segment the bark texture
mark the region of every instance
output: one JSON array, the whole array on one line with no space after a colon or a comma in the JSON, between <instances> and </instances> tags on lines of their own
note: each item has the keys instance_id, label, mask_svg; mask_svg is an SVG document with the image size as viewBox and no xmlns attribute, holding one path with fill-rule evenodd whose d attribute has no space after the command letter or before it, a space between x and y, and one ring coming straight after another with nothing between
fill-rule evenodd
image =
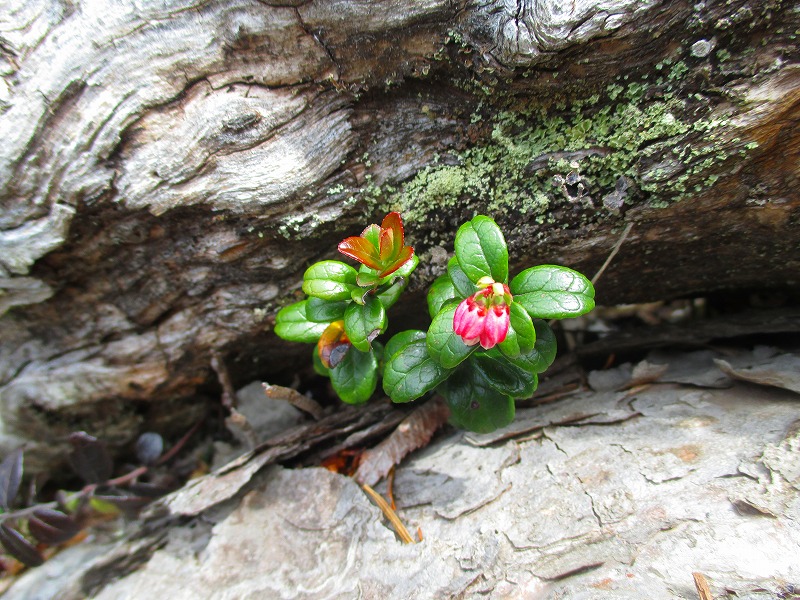
<instances>
[{"instance_id":1,"label":"bark texture","mask_svg":"<svg viewBox=\"0 0 800 600\"><path fill-rule=\"evenodd\" d=\"M270 331L272 316L295 292L305 267L390 208L403 210L412 242L426 261L412 284L419 291L441 270L457 224L477 211L492 214L507 230L514 266L551 261L591 272L602 264L626 224L633 223L629 238L598 287L600 303L649 300L735 289L797 288L800 269L798 171L800 148L800 13L795 2L741 0L673 1L541 0L507 1L390 0L87 2L8 0L0 6L0 190L0 386L3 450L28 442L44 461L59 452L65 432L80 428L124 444L146 423L165 429L192 420L209 392L211 352L221 352L238 382L274 375L306 358L306 351L280 342Z\"/></svg>"},{"instance_id":2,"label":"bark texture","mask_svg":"<svg viewBox=\"0 0 800 600\"><path fill-rule=\"evenodd\" d=\"M248 456L160 501L160 508L131 541L100 545L86 543L66 549L43 566L24 575L4 596L18 600L134 599L149 596L191 600L226 598L353 598L406 600L420 598L697 599L692 573L701 573L716 600L796 598L800 573L796 550L800 541L800 422L797 418L799 355L762 347L750 352L703 352L650 354L647 362L589 374L590 389L520 411L513 426L486 436L450 432L399 467L393 485L399 516L420 543L401 544L377 508L353 480L320 468L288 470L274 465L255 476L251 467L270 452ZM241 493L237 473L253 480Z\"/></svg>"}]
</instances>

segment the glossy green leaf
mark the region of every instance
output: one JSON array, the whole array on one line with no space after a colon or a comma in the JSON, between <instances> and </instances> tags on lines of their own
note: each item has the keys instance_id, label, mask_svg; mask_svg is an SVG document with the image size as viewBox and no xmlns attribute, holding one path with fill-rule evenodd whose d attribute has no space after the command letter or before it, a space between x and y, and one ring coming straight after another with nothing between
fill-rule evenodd
<instances>
[{"instance_id":1,"label":"glossy green leaf","mask_svg":"<svg viewBox=\"0 0 800 600\"><path fill-rule=\"evenodd\" d=\"M476 283L483 277L488 276L497 282L506 283L508 276L508 251L504 237L500 229L492 219L483 215L478 215L460 227L455 237L455 254L461 267L472 282Z\"/></svg>"},{"instance_id":2,"label":"glossy green leaf","mask_svg":"<svg viewBox=\"0 0 800 600\"><path fill-rule=\"evenodd\" d=\"M329 323L334 321L343 319L345 310L350 302L346 301L334 301L326 300L312 296L307 299L306 304L305 313L308 320L318 323Z\"/></svg>"},{"instance_id":3,"label":"glossy green leaf","mask_svg":"<svg viewBox=\"0 0 800 600\"><path fill-rule=\"evenodd\" d=\"M506 356L515 356L529 352L533 349L536 338L535 329L531 318L525 309L520 305L513 302L510 306L510 325L506 338L497 346Z\"/></svg>"},{"instance_id":4,"label":"glossy green leaf","mask_svg":"<svg viewBox=\"0 0 800 600\"><path fill-rule=\"evenodd\" d=\"M352 303L345 309L344 320L345 333L351 344L357 349L366 353L371 347L371 341L386 328L387 322L386 313L380 300L374 296L368 294L363 305Z\"/></svg>"},{"instance_id":5,"label":"glossy green leaf","mask_svg":"<svg viewBox=\"0 0 800 600\"><path fill-rule=\"evenodd\" d=\"M314 264L305 271L302 289L306 294L327 300L336 301L348 300L351 296L351 291L357 287L357 273L354 268L340 261L326 260Z\"/></svg>"},{"instance_id":6,"label":"glossy green leaf","mask_svg":"<svg viewBox=\"0 0 800 600\"><path fill-rule=\"evenodd\" d=\"M474 368L468 360L438 390L445 398L451 411L451 422L458 427L479 433L488 433L505 426L513 421L515 413L514 398L499 392L487 382L481 372Z\"/></svg>"},{"instance_id":7,"label":"glossy green leaf","mask_svg":"<svg viewBox=\"0 0 800 600\"><path fill-rule=\"evenodd\" d=\"M420 397L440 384L448 375L450 371L441 367L429 354L425 340L421 339L406 345L389 358L385 366L383 374L383 389L393 402L404 403Z\"/></svg>"},{"instance_id":8,"label":"glossy green leaf","mask_svg":"<svg viewBox=\"0 0 800 600\"><path fill-rule=\"evenodd\" d=\"M330 371L322 362L319 355L318 347L315 345L312 352L312 365L315 372L319 375L326 377L330 377Z\"/></svg>"},{"instance_id":9,"label":"glossy green leaf","mask_svg":"<svg viewBox=\"0 0 800 600\"><path fill-rule=\"evenodd\" d=\"M448 274L444 273L435 280L428 291L427 298L427 302L429 313L431 318L438 314L444 304L449 300L456 298L456 291Z\"/></svg>"},{"instance_id":10,"label":"glossy green leaf","mask_svg":"<svg viewBox=\"0 0 800 600\"><path fill-rule=\"evenodd\" d=\"M341 400L349 404L360 404L365 402L371 397L377 386L378 374L378 360L373 352L362 352L353 347L347 353L342 361L334 368L329 371L332 386Z\"/></svg>"},{"instance_id":11,"label":"glossy green leaf","mask_svg":"<svg viewBox=\"0 0 800 600\"><path fill-rule=\"evenodd\" d=\"M384 356L387 360L389 359L400 350L409 344L416 341L426 339L426 332L419 330L405 330L394 335L386 344L384 351Z\"/></svg>"},{"instance_id":12,"label":"glossy green leaf","mask_svg":"<svg viewBox=\"0 0 800 600\"><path fill-rule=\"evenodd\" d=\"M478 291L477 287L469 278L461 267L456 257L452 257L448 263L447 269L447 273L459 297L465 298L474 294Z\"/></svg>"},{"instance_id":13,"label":"glossy green leaf","mask_svg":"<svg viewBox=\"0 0 800 600\"><path fill-rule=\"evenodd\" d=\"M387 277L385 283L379 287L377 295L383 304L386 310L396 303L406 288L408 284L410 274L419 263L419 260L415 254L410 261L393 274ZM389 283L388 287L384 287Z\"/></svg>"},{"instance_id":14,"label":"glossy green leaf","mask_svg":"<svg viewBox=\"0 0 800 600\"><path fill-rule=\"evenodd\" d=\"M382 290L376 295L383 305L385 310L387 310L397 302L407 285L407 280L401 279L395 283Z\"/></svg>"},{"instance_id":15,"label":"glossy green leaf","mask_svg":"<svg viewBox=\"0 0 800 600\"><path fill-rule=\"evenodd\" d=\"M366 288L372 288L378 285L380 279L374 270L367 267L359 270L357 277L357 283L359 287Z\"/></svg>"},{"instance_id":16,"label":"glossy green leaf","mask_svg":"<svg viewBox=\"0 0 800 600\"><path fill-rule=\"evenodd\" d=\"M513 364L495 349L473 355L470 359L476 369L480 371L487 383L497 391L516 399L530 398L538 386L538 379L537 374L528 371Z\"/></svg>"},{"instance_id":17,"label":"glossy green leaf","mask_svg":"<svg viewBox=\"0 0 800 600\"><path fill-rule=\"evenodd\" d=\"M427 334L427 345L430 356L444 368L449 369L454 368L479 347L477 345L469 346L465 344L460 336L453 331L453 318L459 303L457 300L448 302L433 319Z\"/></svg>"},{"instance_id":18,"label":"glossy green leaf","mask_svg":"<svg viewBox=\"0 0 800 600\"><path fill-rule=\"evenodd\" d=\"M291 341L307 343L316 343L327 327L328 323L320 323L309 320L306 315L307 299L293 304L283 308L277 313L274 331L281 338Z\"/></svg>"},{"instance_id":19,"label":"glossy green leaf","mask_svg":"<svg viewBox=\"0 0 800 600\"><path fill-rule=\"evenodd\" d=\"M365 303L367 297L371 294L371 290L367 288L358 287L354 287L351 291L351 300L356 303L362 305Z\"/></svg>"},{"instance_id":20,"label":"glossy green leaf","mask_svg":"<svg viewBox=\"0 0 800 600\"><path fill-rule=\"evenodd\" d=\"M365 228L362 232L360 236L365 238L368 242L376 248L379 248L380 244L380 237L381 229L378 224L372 224Z\"/></svg>"},{"instance_id":21,"label":"glossy green leaf","mask_svg":"<svg viewBox=\"0 0 800 600\"><path fill-rule=\"evenodd\" d=\"M557 343L555 335L551 328L545 321L537 319L533 321L536 333L536 339L533 350L527 353L518 355L513 357L507 356L510 362L531 373L542 373L551 365L555 358L557 351Z\"/></svg>"},{"instance_id":22,"label":"glossy green leaf","mask_svg":"<svg viewBox=\"0 0 800 600\"><path fill-rule=\"evenodd\" d=\"M564 267L549 265L543 265L524 270L512 279L510 289L516 303L520 303L533 318L543 318L547 319L576 317L586 313L595 307L594 297L595 291L590 281L577 271Z\"/></svg>"}]
</instances>

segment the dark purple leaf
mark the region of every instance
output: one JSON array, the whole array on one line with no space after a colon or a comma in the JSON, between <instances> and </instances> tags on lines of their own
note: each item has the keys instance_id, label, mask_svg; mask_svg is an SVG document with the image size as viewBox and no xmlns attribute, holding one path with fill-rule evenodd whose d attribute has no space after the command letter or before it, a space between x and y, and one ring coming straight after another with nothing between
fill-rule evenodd
<instances>
[{"instance_id":1,"label":"dark purple leaf","mask_svg":"<svg viewBox=\"0 0 800 600\"><path fill-rule=\"evenodd\" d=\"M161 485L139 482L134 482L129 485L127 489L132 493L137 496L152 498L158 498L168 493L174 489Z\"/></svg>"},{"instance_id":2,"label":"dark purple leaf","mask_svg":"<svg viewBox=\"0 0 800 600\"><path fill-rule=\"evenodd\" d=\"M146 466L152 466L157 462L163 452L164 444L162 436L157 433L151 432L147 432L140 435L136 443L135 450L138 459Z\"/></svg>"},{"instance_id":3,"label":"dark purple leaf","mask_svg":"<svg viewBox=\"0 0 800 600\"><path fill-rule=\"evenodd\" d=\"M17 531L3 523L0 526L0 542L7 551L15 558L27 566L31 567L35 567L43 564L44 559L34 546Z\"/></svg>"},{"instance_id":4,"label":"dark purple leaf","mask_svg":"<svg viewBox=\"0 0 800 600\"><path fill-rule=\"evenodd\" d=\"M44 543L51 544L60 544L74 537L81 529L77 522L70 516L60 511L44 508L34 510L33 516L29 520L29 531L36 539Z\"/></svg>"},{"instance_id":5,"label":"dark purple leaf","mask_svg":"<svg viewBox=\"0 0 800 600\"><path fill-rule=\"evenodd\" d=\"M73 448L69 458L72 466L78 475L88 483L98 483L106 481L112 476L113 463L104 443L84 432L74 432L69 437L69 441Z\"/></svg>"},{"instance_id":6,"label":"dark purple leaf","mask_svg":"<svg viewBox=\"0 0 800 600\"><path fill-rule=\"evenodd\" d=\"M23 454L22 449L17 449L6 456L0 465L0 507L7 509L14 500L18 492L23 472Z\"/></svg>"}]
</instances>

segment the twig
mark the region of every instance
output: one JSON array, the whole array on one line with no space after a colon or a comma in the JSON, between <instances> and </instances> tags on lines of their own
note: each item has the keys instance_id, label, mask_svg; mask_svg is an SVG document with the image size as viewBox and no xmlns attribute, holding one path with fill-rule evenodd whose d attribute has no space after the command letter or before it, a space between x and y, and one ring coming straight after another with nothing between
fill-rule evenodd
<instances>
[{"instance_id":1,"label":"twig","mask_svg":"<svg viewBox=\"0 0 800 600\"><path fill-rule=\"evenodd\" d=\"M166 452L157 460L156 465L161 465L167 462L177 454L181 450L191 437L199 428L204 420L201 419L187 432Z\"/></svg>"},{"instance_id":2,"label":"twig","mask_svg":"<svg viewBox=\"0 0 800 600\"><path fill-rule=\"evenodd\" d=\"M224 407L230 410L234 409L236 405L236 396L234 387L228 370L224 362L219 354L216 350L212 350L210 364L215 373L222 388L222 393L221 400Z\"/></svg>"},{"instance_id":3,"label":"twig","mask_svg":"<svg viewBox=\"0 0 800 600\"><path fill-rule=\"evenodd\" d=\"M633 226L633 223L628 223L622 234L604 263L591 280L591 283L594 285L612 261L627 238Z\"/></svg>"},{"instance_id":4,"label":"twig","mask_svg":"<svg viewBox=\"0 0 800 600\"><path fill-rule=\"evenodd\" d=\"M362 488L375 502L387 518L392 524L397 534L404 543L411 544L415 543L408 531L397 515L383 498L368 485L363 483Z\"/></svg>"},{"instance_id":5,"label":"twig","mask_svg":"<svg viewBox=\"0 0 800 600\"><path fill-rule=\"evenodd\" d=\"M324 409L314 400L304 395L292 388L273 385L264 382L262 385L267 397L274 400L280 400L288 402L293 406L309 414L317 421L321 419L324 415Z\"/></svg>"},{"instance_id":6,"label":"twig","mask_svg":"<svg viewBox=\"0 0 800 600\"><path fill-rule=\"evenodd\" d=\"M705 579L704 575L698 572L694 572L692 573L694 581L700 600L713 600L712 594L706 579Z\"/></svg>"},{"instance_id":7,"label":"twig","mask_svg":"<svg viewBox=\"0 0 800 600\"><path fill-rule=\"evenodd\" d=\"M257 445L258 438L252 426L245 415L239 412L236 407L237 401L236 393L227 367L219 354L216 350L212 350L210 365L217 375L218 381L222 389L221 402L229 414L224 421L227 429L240 443L251 449Z\"/></svg>"}]
</instances>

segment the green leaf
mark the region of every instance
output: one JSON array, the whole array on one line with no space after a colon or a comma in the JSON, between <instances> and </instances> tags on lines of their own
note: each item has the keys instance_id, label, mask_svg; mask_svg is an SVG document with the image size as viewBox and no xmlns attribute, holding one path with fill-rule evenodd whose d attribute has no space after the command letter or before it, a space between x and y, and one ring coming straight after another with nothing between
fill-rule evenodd
<instances>
[{"instance_id":1,"label":"green leaf","mask_svg":"<svg viewBox=\"0 0 800 600\"><path fill-rule=\"evenodd\" d=\"M357 287L357 273L354 268L340 261L326 260L314 264L305 271L302 289L306 294L327 300L336 301L348 300L351 296L351 291Z\"/></svg>"},{"instance_id":2,"label":"green leaf","mask_svg":"<svg viewBox=\"0 0 800 600\"><path fill-rule=\"evenodd\" d=\"M319 375L326 377L330 377L330 370L322 362L319 356L318 346L315 345L312 352L312 365L315 372Z\"/></svg>"},{"instance_id":3,"label":"green leaf","mask_svg":"<svg viewBox=\"0 0 800 600\"><path fill-rule=\"evenodd\" d=\"M515 303L520 303L533 318L543 318L547 319L576 317L586 313L594 308L594 289L590 281L577 271L564 267L549 265L543 265L527 269L516 275L509 286Z\"/></svg>"},{"instance_id":4,"label":"green leaf","mask_svg":"<svg viewBox=\"0 0 800 600\"><path fill-rule=\"evenodd\" d=\"M347 353L342 361L335 367L330 370L330 377L332 386L342 401L349 404L360 404L366 402L376 389L378 377L378 360L373 352L362 352L353 347Z\"/></svg>"},{"instance_id":5,"label":"green leaf","mask_svg":"<svg viewBox=\"0 0 800 600\"><path fill-rule=\"evenodd\" d=\"M469 278L459 264L458 260L455 256L450 259L447 268L447 273L450 278L455 290L461 298L465 298L474 294L478 291L477 287Z\"/></svg>"},{"instance_id":6,"label":"green leaf","mask_svg":"<svg viewBox=\"0 0 800 600\"><path fill-rule=\"evenodd\" d=\"M461 267L472 282L476 283L483 277L488 276L497 282L506 283L508 276L508 251L504 237L500 229L492 219L483 215L478 215L460 227L455 237L455 254Z\"/></svg>"},{"instance_id":7,"label":"green leaf","mask_svg":"<svg viewBox=\"0 0 800 600\"><path fill-rule=\"evenodd\" d=\"M533 321L536 333L536 340L533 350L527 353L512 357L507 355L509 361L521 368L531 373L542 373L551 365L555 358L557 351L557 343L555 335L551 328L545 321L537 319Z\"/></svg>"},{"instance_id":8,"label":"green leaf","mask_svg":"<svg viewBox=\"0 0 800 600\"><path fill-rule=\"evenodd\" d=\"M380 279L377 274L373 269L366 267L367 271L362 269L358 271L357 278L357 283L359 287L366 288L372 288L378 285Z\"/></svg>"},{"instance_id":9,"label":"green leaf","mask_svg":"<svg viewBox=\"0 0 800 600\"><path fill-rule=\"evenodd\" d=\"M399 280L398 282L388 287L376 295L376 296L381 302L386 310L395 304L402 294L407 285L407 280Z\"/></svg>"},{"instance_id":10,"label":"green leaf","mask_svg":"<svg viewBox=\"0 0 800 600\"><path fill-rule=\"evenodd\" d=\"M369 351L373 339L386 328L387 322L386 313L380 300L373 296L368 294L363 305L353 303L348 306L344 315L344 325L346 336L355 348L363 352Z\"/></svg>"},{"instance_id":11,"label":"green leaf","mask_svg":"<svg viewBox=\"0 0 800 600\"><path fill-rule=\"evenodd\" d=\"M407 330L395 334L386 344L384 351L384 356L386 360L390 359L395 354L410 343L420 340L424 340L426 337L426 333L420 330Z\"/></svg>"},{"instance_id":12,"label":"green leaf","mask_svg":"<svg viewBox=\"0 0 800 600\"><path fill-rule=\"evenodd\" d=\"M474 354L470 359L474 366L483 376L487 383L500 393L510 396L515 399L530 398L538 386L538 379L537 375L515 365L505 358L498 351L491 350L486 352Z\"/></svg>"},{"instance_id":13,"label":"green leaf","mask_svg":"<svg viewBox=\"0 0 800 600\"><path fill-rule=\"evenodd\" d=\"M418 264L419 260L415 254L409 262L394 273L383 279L387 282L395 281L385 289L381 286L377 295L387 310L396 303L399 298L408 285L408 278L411 273Z\"/></svg>"},{"instance_id":14,"label":"green leaf","mask_svg":"<svg viewBox=\"0 0 800 600\"><path fill-rule=\"evenodd\" d=\"M510 326L506 337L504 341L498 344L498 348L507 356L515 356L530 352L533 348L536 337L535 329L531 318L522 306L513 302L510 306Z\"/></svg>"},{"instance_id":15,"label":"green leaf","mask_svg":"<svg viewBox=\"0 0 800 600\"><path fill-rule=\"evenodd\" d=\"M441 309L444 304L449 300L456 298L456 291L448 274L444 273L435 280L428 291L427 297L427 301L430 317L433 318Z\"/></svg>"},{"instance_id":16,"label":"green leaf","mask_svg":"<svg viewBox=\"0 0 800 600\"><path fill-rule=\"evenodd\" d=\"M469 346L465 344L460 336L453 331L453 318L459 303L457 300L445 304L444 308L434 317L427 334L427 344L430 355L433 359L446 369L453 369L464 360L478 347L477 345Z\"/></svg>"},{"instance_id":17,"label":"green leaf","mask_svg":"<svg viewBox=\"0 0 800 600\"><path fill-rule=\"evenodd\" d=\"M304 300L282 308L276 315L276 324L274 330L277 335L282 338L290 341L308 343L316 343L327 327L328 323L320 323L308 320L306 313L306 309L308 300Z\"/></svg>"},{"instance_id":18,"label":"green leaf","mask_svg":"<svg viewBox=\"0 0 800 600\"><path fill-rule=\"evenodd\" d=\"M479 433L489 433L512 422L515 414L515 405L512 397L499 392L490 385L481 373L470 364L473 361L468 361L455 372L439 390L446 399L451 411L451 422L456 426Z\"/></svg>"},{"instance_id":19,"label":"green leaf","mask_svg":"<svg viewBox=\"0 0 800 600\"><path fill-rule=\"evenodd\" d=\"M351 290L351 300L356 303L360 305L364 304L367 297L371 294L371 290L364 288L356 287Z\"/></svg>"},{"instance_id":20,"label":"green leaf","mask_svg":"<svg viewBox=\"0 0 800 600\"><path fill-rule=\"evenodd\" d=\"M349 303L348 301L332 301L326 300L316 297L309 297L306 302L305 314L308 320L318 323L323 323L327 324L337 320L343 319L344 313Z\"/></svg>"},{"instance_id":21,"label":"green leaf","mask_svg":"<svg viewBox=\"0 0 800 600\"><path fill-rule=\"evenodd\" d=\"M89 500L90 507L99 514L109 516L115 516L120 514L120 509L115 505L105 500L92 496Z\"/></svg>"},{"instance_id":22,"label":"green leaf","mask_svg":"<svg viewBox=\"0 0 800 600\"><path fill-rule=\"evenodd\" d=\"M386 363L383 374L383 389L393 402L401 403L408 402L420 397L440 384L448 375L450 371L443 368L430 357L425 340L420 339L406 345L401 349L392 355Z\"/></svg>"},{"instance_id":23,"label":"green leaf","mask_svg":"<svg viewBox=\"0 0 800 600\"><path fill-rule=\"evenodd\" d=\"M381 229L378 224L371 224L361 232L361 237L363 237L371 244L376 248L379 248L380 244L380 233Z\"/></svg>"}]
</instances>

